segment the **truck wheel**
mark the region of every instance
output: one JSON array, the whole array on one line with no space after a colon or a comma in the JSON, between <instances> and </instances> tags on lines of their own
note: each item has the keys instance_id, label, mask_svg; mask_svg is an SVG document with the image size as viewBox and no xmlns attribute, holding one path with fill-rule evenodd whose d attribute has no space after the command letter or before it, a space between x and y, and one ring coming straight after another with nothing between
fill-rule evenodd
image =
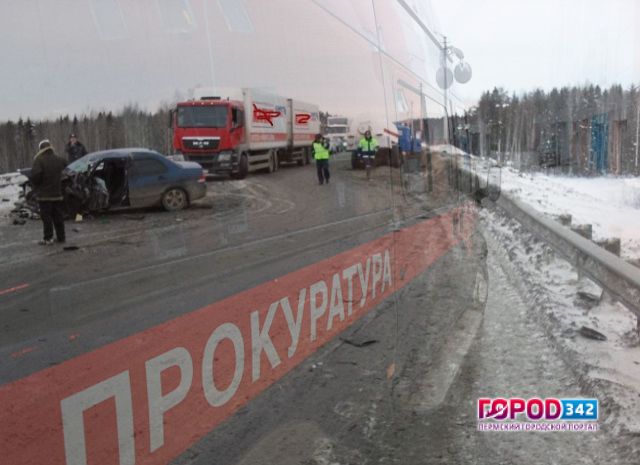
<instances>
[{"instance_id":1,"label":"truck wheel","mask_svg":"<svg viewBox=\"0 0 640 465\"><path fill-rule=\"evenodd\" d=\"M247 155L246 154L242 154L240 158L238 169L238 172L233 176L237 179L243 179L247 177L249 167Z\"/></svg>"},{"instance_id":2,"label":"truck wheel","mask_svg":"<svg viewBox=\"0 0 640 465\"><path fill-rule=\"evenodd\" d=\"M266 168L266 172L268 173L272 173L276 170L275 166L274 153L270 151L268 163L268 167Z\"/></svg>"},{"instance_id":3,"label":"truck wheel","mask_svg":"<svg viewBox=\"0 0 640 465\"><path fill-rule=\"evenodd\" d=\"M168 211L176 211L184 209L188 206L188 198L187 194L183 189L179 188L171 188L164 193L161 200L163 208Z\"/></svg>"},{"instance_id":4,"label":"truck wheel","mask_svg":"<svg viewBox=\"0 0 640 465\"><path fill-rule=\"evenodd\" d=\"M304 153L304 163L305 165L309 165L310 163L310 149L307 148Z\"/></svg>"},{"instance_id":5,"label":"truck wheel","mask_svg":"<svg viewBox=\"0 0 640 465\"><path fill-rule=\"evenodd\" d=\"M280 167L280 161L279 152L277 151L275 151L273 155L274 163L274 171L278 171Z\"/></svg>"},{"instance_id":6,"label":"truck wheel","mask_svg":"<svg viewBox=\"0 0 640 465\"><path fill-rule=\"evenodd\" d=\"M249 160L244 152L240 157L240 161L238 163L238 172L230 175L234 179L242 179L246 178L249 171Z\"/></svg>"}]
</instances>

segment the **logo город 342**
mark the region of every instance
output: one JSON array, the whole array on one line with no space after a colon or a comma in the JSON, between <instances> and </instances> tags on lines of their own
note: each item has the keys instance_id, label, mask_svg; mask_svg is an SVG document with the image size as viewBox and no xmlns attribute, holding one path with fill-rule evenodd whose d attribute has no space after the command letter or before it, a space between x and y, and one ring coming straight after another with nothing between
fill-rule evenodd
<instances>
[{"instance_id":1,"label":"logo \u0433\u043e\u0440\u043e\u0434 342","mask_svg":"<svg viewBox=\"0 0 640 465\"><path fill-rule=\"evenodd\" d=\"M526 420L533 421L598 421L598 399L564 398L531 398L527 399L521 398L497 398L479 398L477 404L477 415L478 421L485 421L489 420L500 421Z\"/></svg>"}]
</instances>

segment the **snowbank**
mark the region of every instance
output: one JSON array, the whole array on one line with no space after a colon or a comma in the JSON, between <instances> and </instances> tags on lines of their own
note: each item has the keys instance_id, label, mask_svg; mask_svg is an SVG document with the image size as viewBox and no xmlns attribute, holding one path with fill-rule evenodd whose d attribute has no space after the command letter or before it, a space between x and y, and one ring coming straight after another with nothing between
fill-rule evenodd
<instances>
[{"instance_id":1,"label":"snowbank","mask_svg":"<svg viewBox=\"0 0 640 465\"><path fill-rule=\"evenodd\" d=\"M521 173L511 168L503 168L502 173L502 191L527 203L540 212L548 215L571 214L573 224L592 224L594 239L620 237L622 245L622 257L629 259L640 259L640 178L603 177L587 178L563 176L554 176L541 173Z\"/></svg>"},{"instance_id":2,"label":"snowbank","mask_svg":"<svg viewBox=\"0 0 640 465\"><path fill-rule=\"evenodd\" d=\"M439 145L430 145L429 147L432 152L439 152L458 155L464 155L467 153L462 150L452 145L448 144L441 144Z\"/></svg>"},{"instance_id":3,"label":"snowbank","mask_svg":"<svg viewBox=\"0 0 640 465\"><path fill-rule=\"evenodd\" d=\"M16 172L12 173L0 174L0 218L4 218L8 216L11 210L15 209L15 203L19 200L19 196L22 190L20 184L27 180L27 178L19 173Z\"/></svg>"},{"instance_id":4,"label":"snowbank","mask_svg":"<svg viewBox=\"0 0 640 465\"><path fill-rule=\"evenodd\" d=\"M598 240L617 237L621 239L621 257L628 260L640 261L640 178L607 176L593 177L558 176L542 173L520 172L512 167L507 166L502 168L501 177L501 188L504 193L528 204L539 212L552 217L562 214L572 214L572 224L591 224L593 228L593 239ZM451 145L434 145L430 149L455 154L465 154L465 152ZM479 168L486 172L491 160L472 156Z\"/></svg>"}]
</instances>

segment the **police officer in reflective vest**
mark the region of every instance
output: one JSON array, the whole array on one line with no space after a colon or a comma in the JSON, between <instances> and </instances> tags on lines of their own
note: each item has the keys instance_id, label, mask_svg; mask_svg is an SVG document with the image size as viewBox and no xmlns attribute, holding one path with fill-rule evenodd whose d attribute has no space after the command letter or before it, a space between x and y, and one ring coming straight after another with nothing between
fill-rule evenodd
<instances>
[{"instance_id":1,"label":"police officer in reflective vest","mask_svg":"<svg viewBox=\"0 0 640 465\"><path fill-rule=\"evenodd\" d=\"M371 169L375 160L375 156L379 145L376 139L372 137L371 133L368 129L364 134L364 136L359 142L358 146L358 150L365 164L366 171L367 175L367 179L370 180Z\"/></svg>"},{"instance_id":2,"label":"police officer in reflective vest","mask_svg":"<svg viewBox=\"0 0 640 465\"><path fill-rule=\"evenodd\" d=\"M329 169L329 151L324 142L322 134L316 134L313 146L313 152L316 163L318 179L321 186L324 182L329 183L330 174Z\"/></svg>"}]
</instances>

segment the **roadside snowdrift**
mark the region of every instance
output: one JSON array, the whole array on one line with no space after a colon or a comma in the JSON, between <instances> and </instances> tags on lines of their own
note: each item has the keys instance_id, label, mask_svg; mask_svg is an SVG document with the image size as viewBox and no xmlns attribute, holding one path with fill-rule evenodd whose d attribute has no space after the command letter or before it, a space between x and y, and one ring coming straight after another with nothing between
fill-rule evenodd
<instances>
[{"instance_id":1,"label":"roadside snowdrift","mask_svg":"<svg viewBox=\"0 0 640 465\"><path fill-rule=\"evenodd\" d=\"M10 212L15 208L15 203L19 200L19 196L21 192L20 184L27 180L26 177L17 172L12 173L0 174L0 218L4 218L8 217Z\"/></svg>"}]
</instances>

